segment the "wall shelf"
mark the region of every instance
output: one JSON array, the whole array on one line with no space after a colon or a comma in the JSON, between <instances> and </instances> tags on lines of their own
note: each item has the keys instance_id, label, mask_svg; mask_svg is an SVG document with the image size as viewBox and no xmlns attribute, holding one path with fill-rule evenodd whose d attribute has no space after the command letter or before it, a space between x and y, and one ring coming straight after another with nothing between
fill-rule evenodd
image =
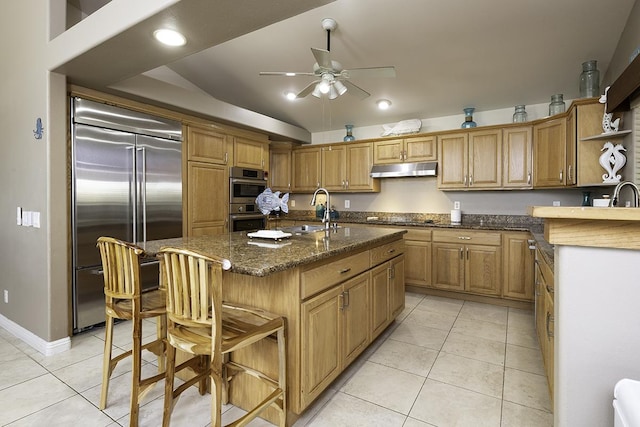
<instances>
[{"instance_id":1,"label":"wall shelf","mask_svg":"<svg viewBox=\"0 0 640 427\"><path fill-rule=\"evenodd\" d=\"M581 138L581 141L604 140L608 140L622 137L633 132L630 130L624 130L616 132L604 133L597 135L592 136L583 138Z\"/></svg>"}]
</instances>

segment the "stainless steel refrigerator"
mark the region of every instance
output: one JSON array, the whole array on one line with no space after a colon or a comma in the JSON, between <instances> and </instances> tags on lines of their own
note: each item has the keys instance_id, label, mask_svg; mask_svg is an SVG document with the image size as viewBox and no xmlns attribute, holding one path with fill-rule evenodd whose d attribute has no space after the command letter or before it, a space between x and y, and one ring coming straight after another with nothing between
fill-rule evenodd
<instances>
[{"instance_id":1,"label":"stainless steel refrigerator","mask_svg":"<svg viewBox=\"0 0 640 427\"><path fill-rule=\"evenodd\" d=\"M133 111L78 98L72 98L71 118L72 134L72 252L73 275L72 284L73 329L75 333L105 321L103 282L100 254L95 244L99 236L109 236L130 242L142 243L151 240L182 236L182 203L181 150L182 130L181 123L146 115ZM158 287L158 265L155 259L144 260L141 270L143 289Z\"/></svg>"}]
</instances>

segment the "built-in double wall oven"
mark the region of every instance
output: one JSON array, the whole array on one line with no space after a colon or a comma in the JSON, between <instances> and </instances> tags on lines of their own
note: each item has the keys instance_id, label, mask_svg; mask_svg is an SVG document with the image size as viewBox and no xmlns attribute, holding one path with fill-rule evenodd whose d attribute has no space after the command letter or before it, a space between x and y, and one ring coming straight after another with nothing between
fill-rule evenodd
<instances>
[{"instance_id":1,"label":"built-in double wall oven","mask_svg":"<svg viewBox=\"0 0 640 427\"><path fill-rule=\"evenodd\" d=\"M256 197L267 188L265 171L238 167L232 167L230 170L230 185L229 230L233 232L238 231L252 231L266 228L266 216L262 214L255 203Z\"/></svg>"}]
</instances>

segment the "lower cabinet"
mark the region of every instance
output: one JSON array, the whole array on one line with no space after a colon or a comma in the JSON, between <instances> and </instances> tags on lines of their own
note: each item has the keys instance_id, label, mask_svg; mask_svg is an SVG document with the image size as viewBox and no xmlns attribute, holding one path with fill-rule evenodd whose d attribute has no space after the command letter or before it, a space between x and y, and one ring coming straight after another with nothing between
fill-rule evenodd
<instances>
[{"instance_id":1,"label":"lower cabinet","mask_svg":"<svg viewBox=\"0 0 640 427\"><path fill-rule=\"evenodd\" d=\"M554 348L555 344L554 333L556 319L554 313L554 293L555 289L553 269L546 262L539 250L536 256L535 281L535 305L536 329L539 341L549 388L551 400L553 403L554 387Z\"/></svg>"},{"instance_id":2,"label":"lower cabinet","mask_svg":"<svg viewBox=\"0 0 640 427\"><path fill-rule=\"evenodd\" d=\"M437 230L433 231L432 260L433 279L432 287L445 290L462 291L477 294L497 296L501 295L501 232L483 232L467 230L453 231Z\"/></svg>"},{"instance_id":3,"label":"lower cabinet","mask_svg":"<svg viewBox=\"0 0 640 427\"><path fill-rule=\"evenodd\" d=\"M432 234L431 230L417 230L409 229L404 236L405 244L405 282L408 284L421 287L427 287L431 286L432 280L431 262L432 254Z\"/></svg>"},{"instance_id":4,"label":"lower cabinet","mask_svg":"<svg viewBox=\"0 0 640 427\"><path fill-rule=\"evenodd\" d=\"M534 290L534 260L535 256L533 243L528 232L504 232L502 245L503 251L503 273L502 298L516 299L528 301L533 300Z\"/></svg>"}]
</instances>

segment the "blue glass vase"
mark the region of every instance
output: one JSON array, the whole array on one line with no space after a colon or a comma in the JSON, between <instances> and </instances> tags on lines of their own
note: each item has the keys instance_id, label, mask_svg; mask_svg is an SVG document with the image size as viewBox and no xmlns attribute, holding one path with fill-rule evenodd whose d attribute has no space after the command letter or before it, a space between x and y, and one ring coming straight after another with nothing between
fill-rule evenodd
<instances>
[{"instance_id":1,"label":"blue glass vase","mask_svg":"<svg viewBox=\"0 0 640 427\"><path fill-rule=\"evenodd\" d=\"M345 125L346 131L346 135L343 139L344 142L348 142L356 140L354 139L356 138L352 135L353 125Z\"/></svg>"},{"instance_id":2,"label":"blue glass vase","mask_svg":"<svg viewBox=\"0 0 640 427\"><path fill-rule=\"evenodd\" d=\"M476 122L473 121L473 117L472 116L475 109L476 108L470 107L468 107L463 109L463 110L465 114L465 121L462 123L461 128L473 128L477 126Z\"/></svg>"}]
</instances>

